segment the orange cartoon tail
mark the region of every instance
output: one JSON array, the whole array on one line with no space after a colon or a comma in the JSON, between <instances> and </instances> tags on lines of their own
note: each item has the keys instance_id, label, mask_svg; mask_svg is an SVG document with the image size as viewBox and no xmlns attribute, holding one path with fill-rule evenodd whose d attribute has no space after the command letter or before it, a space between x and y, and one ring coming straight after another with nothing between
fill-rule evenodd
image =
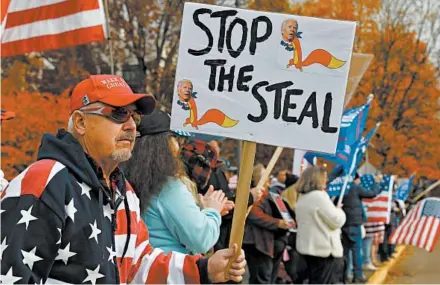
<instances>
[{"instance_id":1,"label":"orange cartoon tail","mask_svg":"<svg viewBox=\"0 0 440 285\"><path fill-rule=\"evenodd\" d=\"M224 128L229 128L234 126L239 122L236 120L234 120L230 118L221 111L217 109L210 109L197 121L197 125L203 125L209 123L214 123Z\"/></svg>"},{"instance_id":2,"label":"orange cartoon tail","mask_svg":"<svg viewBox=\"0 0 440 285\"><path fill-rule=\"evenodd\" d=\"M302 66L308 66L312 64L318 63L328 68L332 69L336 69L342 67L345 63L347 61L344 61L340 60L333 56L327 51L322 49L317 49L313 51L312 51L307 58L303 61Z\"/></svg>"}]
</instances>

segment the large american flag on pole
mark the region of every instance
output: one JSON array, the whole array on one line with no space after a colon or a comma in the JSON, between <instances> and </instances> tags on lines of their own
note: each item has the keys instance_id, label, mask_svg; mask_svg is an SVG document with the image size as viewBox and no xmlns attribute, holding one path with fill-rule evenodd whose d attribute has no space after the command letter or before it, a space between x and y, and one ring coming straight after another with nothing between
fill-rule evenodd
<instances>
[{"instance_id":1,"label":"large american flag on pole","mask_svg":"<svg viewBox=\"0 0 440 285\"><path fill-rule=\"evenodd\" d=\"M102 0L2 0L2 10L1 17L2 23L1 46L1 56L9 56L45 50L56 49L88 43L95 41L101 41L105 39L105 15Z\"/></svg>"},{"instance_id":2,"label":"large american flag on pole","mask_svg":"<svg viewBox=\"0 0 440 285\"><path fill-rule=\"evenodd\" d=\"M388 224L390 221L390 216L392 197L392 191L394 183L394 176L388 175L384 175L382 181L379 186L381 190L380 194L374 198L370 199L362 199L363 203L366 208L367 216L367 222L372 223L376 223L380 222ZM361 176L361 186L367 189L371 189L375 182L374 179L374 175L368 174Z\"/></svg>"},{"instance_id":3,"label":"large american flag on pole","mask_svg":"<svg viewBox=\"0 0 440 285\"><path fill-rule=\"evenodd\" d=\"M410 212L401 223L393 232L388 241L393 244L401 244L412 245L421 248L423 248L430 252L433 251L440 235L440 198L435 198L433 197L424 199L417 204Z\"/></svg>"}]
</instances>

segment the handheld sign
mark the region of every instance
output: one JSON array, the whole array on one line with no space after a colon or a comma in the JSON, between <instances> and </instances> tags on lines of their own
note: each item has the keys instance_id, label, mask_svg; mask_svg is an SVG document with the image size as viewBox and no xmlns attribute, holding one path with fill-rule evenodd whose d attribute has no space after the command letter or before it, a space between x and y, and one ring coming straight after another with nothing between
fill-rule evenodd
<instances>
[{"instance_id":1,"label":"handheld sign","mask_svg":"<svg viewBox=\"0 0 440 285\"><path fill-rule=\"evenodd\" d=\"M355 23L272 13L192 3L185 3L180 41L172 110L171 128L206 134L243 140L243 150L230 241L241 247L245 223L248 195L257 142L271 145L330 153L335 153L340 126L355 33Z\"/></svg>"},{"instance_id":2,"label":"handheld sign","mask_svg":"<svg viewBox=\"0 0 440 285\"><path fill-rule=\"evenodd\" d=\"M292 217L291 216L284 203L282 198L279 194L270 192L271 197L273 201L274 201L277 208L281 215L281 216L289 225L290 226L288 230L291 232L296 232L296 223Z\"/></svg>"},{"instance_id":3,"label":"handheld sign","mask_svg":"<svg viewBox=\"0 0 440 285\"><path fill-rule=\"evenodd\" d=\"M348 22L279 14L192 3L185 3L172 108L171 128L250 141L272 145L331 153L335 152L345 96L355 31L355 22Z\"/></svg>"}]
</instances>

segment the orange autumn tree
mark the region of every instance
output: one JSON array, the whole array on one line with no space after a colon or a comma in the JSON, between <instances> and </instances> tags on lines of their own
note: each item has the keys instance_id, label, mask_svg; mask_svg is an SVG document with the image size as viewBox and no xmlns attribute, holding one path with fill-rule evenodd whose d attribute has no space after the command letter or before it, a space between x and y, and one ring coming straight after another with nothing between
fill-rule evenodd
<instances>
[{"instance_id":1,"label":"orange autumn tree","mask_svg":"<svg viewBox=\"0 0 440 285\"><path fill-rule=\"evenodd\" d=\"M11 120L2 122L1 157L1 168L5 173L6 178L9 180L13 178L36 159L38 149L43 133L47 132L54 133L60 128L65 128L69 114L69 98L67 90L60 95L56 95L48 93L30 92L20 92L16 93L12 92L2 94L2 109L13 111L16 113L16 117Z\"/></svg>"},{"instance_id":2,"label":"orange autumn tree","mask_svg":"<svg viewBox=\"0 0 440 285\"><path fill-rule=\"evenodd\" d=\"M254 0L249 2L249 7L253 9L324 18L357 21L357 29L354 48L354 52L372 53L375 57L369 69L362 80L354 97L351 101L349 107L364 103L369 93L375 94L367 125L367 131L379 121L383 122L369 148L370 161L383 172L407 176L415 171L418 175L433 179L440 178L440 122L438 117L440 92L439 87L439 66L434 64L436 53L440 54L435 44L440 34L440 4L433 0L424 1L420 4L402 0L355 0L351 1L327 0L311 0L292 5L289 1ZM427 39L422 37L428 35Z\"/></svg>"},{"instance_id":3,"label":"orange autumn tree","mask_svg":"<svg viewBox=\"0 0 440 285\"><path fill-rule=\"evenodd\" d=\"M369 149L370 157L374 164L384 171L406 176L415 171L418 175L433 179L440 179L440 121L436 114L440 109L439 101L440 95L438 76L439 66L433 63L435 53L438 53L438 47L435 46L440 34L440 21L438 17L440 10L440 4L435 1L424 1L420 7L404 1L396 1L386 0L377 18L381 24L377 41L366 45L366 50L375 54L375 59L360 85L357 94L352 101L352 105L361 103L363 95L371 92L376 95L373 107L370 112L369 126L373 126L374 120L383 122L378 134Z\"/></svg>"}]
</instances>

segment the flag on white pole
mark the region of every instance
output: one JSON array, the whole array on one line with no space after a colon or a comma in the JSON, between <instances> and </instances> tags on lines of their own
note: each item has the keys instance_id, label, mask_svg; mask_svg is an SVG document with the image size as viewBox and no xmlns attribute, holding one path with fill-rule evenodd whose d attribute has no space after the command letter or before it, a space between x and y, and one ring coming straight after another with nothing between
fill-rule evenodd
<instances>
[{"instance_id":1,"label":"flag on white pole","mask_svg":"<svg viewBox=\"0 0 440 285\"><path fill-rule=\"evenodd\" d=\"M6 10L2 12L2 28L1 43L2 47L1 56L9 56L45 50L55 49L84 44L96 41L101 41L105 39L105 17L104 8L101 0L29 0L25 1L21 0L11 0ZM2 10L7 3L2 0Z\"/></svg>"}]
</instances>

